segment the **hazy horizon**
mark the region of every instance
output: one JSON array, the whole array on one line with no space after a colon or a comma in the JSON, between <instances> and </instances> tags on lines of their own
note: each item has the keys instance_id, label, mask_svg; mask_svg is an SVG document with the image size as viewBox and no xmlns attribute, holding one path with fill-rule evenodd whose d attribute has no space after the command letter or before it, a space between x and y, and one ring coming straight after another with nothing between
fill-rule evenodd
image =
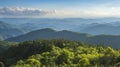
<instances>
[{"instance_id":1,"label":"hazy horizon","mask_svg":"<svg viewBox=\"0 0 120 67\"><path fill-rule=\"evenodd\" d=\"M3 0L5 1L1 0L0 5L0 18L96 18L111 17L120 18L120 4L119 6L120 1L118 0Z\"/></svg>"}]
</instances>

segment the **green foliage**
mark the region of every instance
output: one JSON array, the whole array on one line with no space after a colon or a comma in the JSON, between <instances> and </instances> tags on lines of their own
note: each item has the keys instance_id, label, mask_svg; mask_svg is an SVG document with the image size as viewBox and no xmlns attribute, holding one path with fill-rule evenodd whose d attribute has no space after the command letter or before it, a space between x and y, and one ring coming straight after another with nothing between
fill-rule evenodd
<instances>
[{"instance_id":1,"label":"green foliage","mask_svg":"<svg viewBox=\"0 0 120 67\"><path fill-rule=\"evenodd\" d=\"M120 62L120 50L118 49L114 49L111 47L97 46L81 42L73 41L71 41L62 39L60 40L41 40L29 41L23 42L18 45L15 45L10 47L4 52L0 55L0 60L4 61L6 67L113 67Z\"/></svg>"},{"instance_id":2,"label":"green foliage","mask_svg":"<svg viewBox=\"0 0 120 67\"><path fill-rule=\"evenodd\" d=\"M26 64L28 64L32 67L40 67L40 62L38 60L34 59L27 59Z\"/></svg>"},{"instance_id":3,"label":"green foliage","mask_svg":"<svg viewBox=\"0 0 120 67\"><path fill-rule=\"evenodd\" d=\"M89 63L89 59L85 58L82 58L79 62L82 67L86 67L89 66L90 62Z\"/></svg>"},{"instance_id":4,"label":"green foliage","mask_svg":"<svg viewBox=\"0 0 120 67\"><path fill-rule=\"evenodd\" d=\"M15 42L10 42L4 41L0 41L0 53L6 50L10 47L16 45L18 44Z\"/></svg>"},{"instance_id":5,"label":"green foliage","mask_svg":"<svg viewBox=\"0 0 120 67\"><path fill-rule=\"evenodd\" d=\"M56 64L60 65L58 64L65 64L63 63L67 64L71 64L71 60L75 57L74 56L73 52L68 51L67 49L63 49L62 53L58 56L56 60Z\"/></svg>"}]
</instances>

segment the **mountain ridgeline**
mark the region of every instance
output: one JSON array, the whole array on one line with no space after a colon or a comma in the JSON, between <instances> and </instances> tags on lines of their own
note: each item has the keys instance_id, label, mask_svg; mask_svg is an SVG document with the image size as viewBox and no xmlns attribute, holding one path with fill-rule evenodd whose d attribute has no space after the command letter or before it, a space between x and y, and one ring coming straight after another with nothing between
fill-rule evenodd
<instances>
[{"instance_id":1,"label":"mountain ridgeline","mask_svg":"<svg viewBox=\"0 0 120 67\"><path fill-rule=\"evenodd\" d=\"M18 42L31 40L42 39L62 39L75 40L80 40L84 41L89 34L80 33L68 31L67 30L59 31L54 30L50 28L44 28L46 29L42 29L30 32L24 35L22 35L20 36L7 39L7 41L13 41Z\"/></svg>"},{"instance_id":2,"label":"mountain ridgeline","mask_svg":"<svg viewBox=\"0 0 120 67\"><path fill-rule=\"evenodd\" d=\"M96 35L105 34L115 35L119 35L120 33L119 28L120 30L120 18L99 18L91 19L87 18L89 19L77 18L65 18L61 19L51 18L53 19L47 18L0 18L0 20L6 23L13 25L13 27L16 26L25 31L25 32L29 32L41 29L47 28L51 28L57 30L68 30L78 32L87 33Z\"/></svg>"},{"instance_id":3,"label":"mountain ridgeline","mask_svg":"<svg viewBox=\"0 0 120 67\"><path fill-rule=\"evenodd\" d=\"M84 33L80 33L68 31L67 30L59 31L54 30L49 28L44 28L46 29L42 29L30 32L26 34L11 38L6 39L6 41L20 42L32 40L47 39L62 39L73 40L86 42L99 45L100 44L104 44L102 45L108 46L108 45L113 47L114 48L119 48L120 47L119 43L120 45L119 39L120 41L120 36L118 35L119 36L115 35L98 35L94 36L89 34Z\"/></svg>"},{"instance_id":4,"label":"mountain ridgeline","mask_svg":"<svg viewBox=\"0 0 120 67\"><path fill-rule=\"evenodd\" d=\"M24 33L23 30L22 30L18 28L14 25L10 24L0 21L0 39L3 40L8 38L13 37L20 35Z\"/></svg>"},{"instance_id":5,"label":"mountain ridgeline","mask_svg":"<svg viewBox=\"0 0 120 67\"><path fill-rule=\"evenodd\" d=\"M35 19L21 18L16 19L16 18L11 19L3 18L5 19L0 18L0 63L2 62L5 66L6 67L118 67L120 64L120 30L119 32L120 26L120 20L119 18L117 22L112 19L101 19L97 20L89 19L72 18L64 19L45 19L47 18L41 19ZM110 22L115 22L113 23L102 23L107 21ZM0 66L1 67L1 63Z\"/></svg>"}]
</instances>

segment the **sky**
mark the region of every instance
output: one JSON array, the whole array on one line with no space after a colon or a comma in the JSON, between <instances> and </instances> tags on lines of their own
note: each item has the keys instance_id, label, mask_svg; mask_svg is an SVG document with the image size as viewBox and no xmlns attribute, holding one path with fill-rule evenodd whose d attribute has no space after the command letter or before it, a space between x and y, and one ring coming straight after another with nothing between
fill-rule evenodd
<instances>
[{"instance_id":1,"label":"sky","mask_svg":"<svg viewBox=\"0 0 120 67\"><path fill-rule=\"evenodd\" d=\"M45 18L43 17L52 18L68 18L75 17L80 18L78 17L83 18L91 18L108 17L120 17L120 0L0 0L0 18L27 18L25 17L30 18L28 17L37 18Z\"/></svg>"}]
</instances>

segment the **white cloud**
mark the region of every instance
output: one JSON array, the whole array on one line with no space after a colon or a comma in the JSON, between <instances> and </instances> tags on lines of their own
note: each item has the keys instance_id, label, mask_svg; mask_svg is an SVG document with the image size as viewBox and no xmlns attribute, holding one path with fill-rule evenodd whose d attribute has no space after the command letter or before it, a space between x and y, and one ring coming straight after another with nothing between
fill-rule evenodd
<instances>
[{"instance_id":1,"label":"white cloud","mask_svg":"<svg viewBox=\"0 0 120 67\"><path fill-rule=\"evenodd\" d=\"M25 17L30 18L28 17L32 18L36 17L34 18L44 17L55 18L59 18L74 17L88 18L103 17L120 17L120 7L102 7L104 6L100 7L99 6L97 7L87 8L81 9L83 8L79 9L81 8L77 9L79 8L75 9L74 8L72 9L73 8L69 9L65 9L61 10L63 9L59 10L61 9L55 10L44 10L36 8L31 8L17 7L0 7L0 17L4 18L8 17L6 18L11 18L11 17L15 18L19 18L23 17L23 18Z\"/></svg>"},{"instance_id":2,"label":"white cloud","mask_svg":"<svg viewBox=\"0 0 120 67\"><path fill-rule=\"evenodd\" d=\"M51 10L44 10L35 8L31 8L17 7L0 7L0 17L38 17L45 16L45 15L54 13L54 9L53 11Z\"/></svg>"},{"instance_id":3,"label":"white cloud","mask_svg":"<svg viewBox=\"0 0 120 67\"><path fill-rule=\"evenodd\" d=\"M120 7L94 7L90 8L86 8L82 9L83 8L79 9L81 8L77 9L73 9L65 10L56 10L56 16L61 17L75 17L88 18L97 18L101 17L99 18L104 17L120 17Z\"/></svg>"}]
</instances>

